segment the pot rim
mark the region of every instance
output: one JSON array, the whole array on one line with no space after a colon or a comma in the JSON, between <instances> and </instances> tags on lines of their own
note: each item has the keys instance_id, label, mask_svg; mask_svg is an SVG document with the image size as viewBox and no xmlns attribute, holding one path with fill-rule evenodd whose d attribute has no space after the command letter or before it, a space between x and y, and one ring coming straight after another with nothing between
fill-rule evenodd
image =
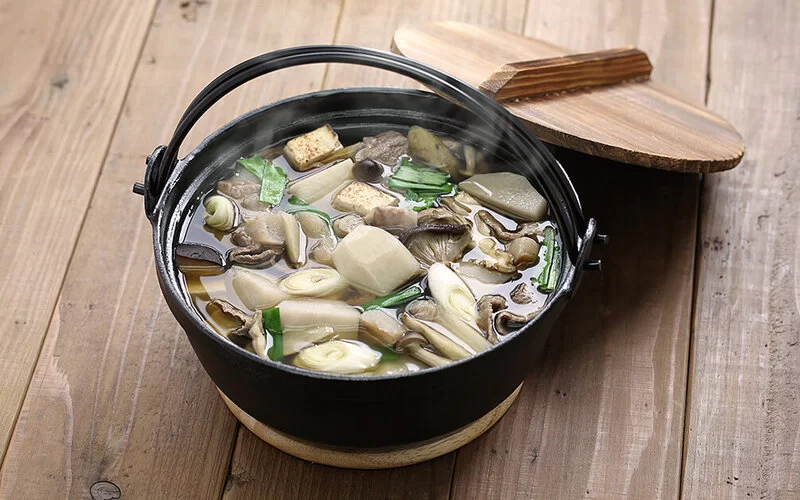
<instances>
[{"instance_id":1,"label":"pot rim","mask_svg":"<svg viewBox=\"0 0 800 500\"><path fill-rule=\"evenodd\" d=\"M489 355L514 338L524 334L558 302L563 299L568 299L574 294L584 262L588 259L597 225L595 220L591 218L586 221L586 231L584 235L577 234L577 258L574 262L564 247L560 248L562 268L559 278L558 287L547 300L535 318L516 331L503 337L501 341L484 350L442 366L425 368L419 371L380 375L362 375L340 374L304 369L287 364L265 359L238 346L215 331L200 315L193 304L189 303L176 276L171 275L166 262L167 243L161 238L161 232L165 233L168 226L173 225L176 232L180 229L174 210L167 219L164 208L166 200L172 195L178 179L192 160L215 139L247 119L259 114L269 112L272 108L313 97L324 97L345 93L377 92L428 97L441 97L432 92L412 89L377 87L354 87L315 91L279 100L245 112L214 131L206 137L191 151L176 163L154 207L155 217L152 224L156 268L163 293L168 293L174 301L167 301L170 307L178 307L182 315L197 329L234 355L246 357L264 367L312 379L342 382L365 383L429 375L472 362L481 357ZM559 168L563 168L556 158L546 150L546 156ZM174 247L169 244L169 251L174 251ZM577 199L577 193L572 191L573 196Z\"/></svg>"}]
</instances>

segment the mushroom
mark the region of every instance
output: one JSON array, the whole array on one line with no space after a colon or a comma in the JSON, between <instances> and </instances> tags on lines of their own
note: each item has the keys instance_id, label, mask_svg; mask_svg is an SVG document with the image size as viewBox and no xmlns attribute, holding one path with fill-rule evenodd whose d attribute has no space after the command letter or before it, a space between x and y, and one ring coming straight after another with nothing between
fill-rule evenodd
<instances>
[{"instance_id":1,"label":"mushroom","mask_svg":"<svg viewBox=\"0 0 800 500\"><path fill-rule=\"evenodd\" d=\"M469 219L447 208L441 207L436 208L429 208L424 210L419 213L418 221L420 225L439 224L462 225L472 225Z\"/></svg>"},{"instance_id":2,"label":"mushroom","mask_svg":"<svg viewBox=\"0 0 800 500\"><path fill-rule=\"evenodd\" d=\"M442 366L450 363L450 360L425 349L423 345L428 343L425 337L421 333L410 331L397 341L396 348L401 351L406 352L413 356L417 359L433 367L438 366Z\"/></svg>"},{"instance_id":3,"label":"mushroom","mask_svg":"<svg viewBox=\"0 0 800 500\"><path fill-rule=\"evenodd\" d=\"M242 324L248 330L252 325L252 317L226 300L216 299L209 302L209 304L217 307L227 317Z\"/></svg>"},{"instance_id":4,"label":"mushroom","mask_svg":"<svg viewBox=\"0 0 800 500\"><path fill-rule=\"evenodd\" d=\"M490 238L485 238L479 242L479 248L486 254L494 258L494 261L475 261L480 265L488 269L494 270L503 273L514 273L516 270L513 260L513 256L509 253L502 250L498 249L494 240Z\"/></svg>"},{"instance_id":5,"label":"mushroom","mask_svg":"<svg viewBox=\"0 0 800 500\"><path fill-rule=\"evenodd\" d=\"M513 257L513 262L517 269L524 269L532 266L538 264L540 245L535 240L529 237L521 237L511 241L505 246L505 250Z\"/></svg>"},{"instance_id":6,"label":"mushroom","mask_svg":"<svg viewBox=\"0 0 800 500\"><path fill-rule=\"evenodd\" d=\"M247 247L255 244L254 240L245 230L241 229L231 234L231 241L234 245L242 247Z\"/></svg>"},{"instance_id":7,"label":"mushroom","mask_svg":"<svg viewBox=\"0 0 800 500\"><path fill-rule=\"evenodd\" d=\"M261 310L258 310L251 316L224 300L217 299L210 302L209 305L217 306L223 314L229 318L240 323L240 327L236 328L229 333L232 335L250 338L252 347L256 354L263 358L267 359L267 345L263 326Z\"/></svg>"},{"instance_id":8,"label":"mushroom","mask_svg":"<svg viewBox=\"0 0 800 500\"><path fill-rule=\"evenodd\" d=\"M518 238L525 237L535 238L543 234L543 230L539 224L530 222L519 224L514 231L510 231L499 221L487 211L481 210L477 212L476 223L479 221L487 228L490 233L500 241L504 243L508 243L513 240ZM478 224L479 232L482 226Z\"/></svg>"},{"instance_id":9,"label":"mushroom","mask_svg":"<svg viewBox=\"0 0 800 500\"><path fill-rule=\"evenodd\" d=\"M266 211L270 209L271 205L260 200L260 193L253 193L255 194L247 195L241 202L241 206L246 209L254 211Z\"/></svg>"},{"instance_id":10,"label":"mushroom","mask_svg":"<svg viewBox=\"0 0 800 500\"><path fill-rule=\"evenodd\" d=\"M393 234L398 234L416 227L418 222L418 213L410 208L404 208L389 206L379 206L371 209L369 213L365 216L364 221L366 224L379 227Z\"/></svg>"},{"instance_id":11,"label":"mushroom","mask_svg":"<svg viewBox=\"0 0 800 500\"><path fill-rule=\"evenodd\" d=\"M285 252L287 262L294 268L302 267L305 263L306 258L305 251L306 243L305 236L301 234L300 224L294 215L284 212L280 212L282 223L283 233L285 237Z\"/></svg>"},{"instance_id":12,"label":"mushroom","mask_svg":"<svg viewBox=\"0 0 800 500\"><path fill-rule=\"evenodd\" d=\"M458 171L460 164L459 160L440 138L429 131L419 126L411 126L408 132L408 149L410 154L414 157L438 168L446 172L455 177L459 175Z\"/></svg>"},{"instance_id":13,"label":"mushroom","mask_svg":"<svg viewBox=\"0 0 800 500\"><path fill-rule=\"evenodd\" d=\"M478 280L484 283L491 284L499 284L506 283L515 279L519 278L520 274L516 272L502 272L496 269L495 263L485 260L476 260L472 260L464 261L458 264L456 270L461 274Z\"/></svg>"},{"instance_id":14,"label":"mushroom","mask_svg":"<svg viewBox=\"0 0 800 500\"><path fill-rule=\"evenodd\" d=\"M349 214L333 220L333 229L336 236L340 238L344 238L358 226L364 225L364 219L360 216L356 214Z\"/></svg>"},{"instance_id":15,"label":"mushroom","mask_svg":"<svg viewBox=\"0 0 800 500\"><path fill-rule=\"evenodd\" d=\"M512 313L508 311L501 311L495 316L494 323L494 327L499 334L506 335L520 328L536 317L540 310L536 310L524 316Z\"/></svg>"},{"instance_id":16,"label":"mushroom","mask_svg":"<svg viewBox=\"0 0 800 500\"><path fill-rule=\"evenodd\" d=\"M406 306L405 311L414 317L426 321L435 321L437 313L437 306L434 300L422 298L424 299L418 299L413 301Z\"/></svg>"},{"instance_id":17,"label":"mushroom","mask_svg":"<svg viewBox=\"0 0 800 500\"><path fill-rule=\"evenodd\" d=\"M230 262L261 267L269 267L275 264L280 257L281 253L279 250L255 243L249 246L231 249L227 257Z\"/></svg>"},{"instance_id":18,"label":"mushroom","mask_svg":"<svg viewBox=\"0 0 800 500\"><path fill-rule=\"evenodd\" d=\"M494 344L499 341L495 330L492 323L492 315L496 312L506 308L507 304L505 298L499 295L485 295L478 300L477 305L478 316L477 323L480 328L486 333L489 341Z\"/></svg>"},{"instance_id":19,"label":"mushroom","mask_svg":"<svg viewBox=\"0 0 800 500\"><path fill-rule=\"evenodd\" d=\"M448 224L430 224L423 226L418 226L400 235L400 240L418 260L427 265L431 265L437 262L451 262L460 258L464 251L472 242L471 233L468 225L462 224L458 225Z\"/></svg>"},{"instance_id":20,"label":"mushroom","mask_svg":"<svg viewBox=\"0 0 800 500\"><path fill-rule=\"evenodd\" d=\"M526 304L531 303L534 297L530 289L526 283L519 283L510 293L510 297L513 302L519 304Z\"/></svg>"},{"instance_id":21,"label":"mushroom","mask_svg":"<svg viewBox=\"0 0 800 500\"><path fill-rule=\"evenodd\" d=\"M332 253L336 246L335 238L327 238L319 241L311 248L309 255L310 260L324 265L333 266L333 262Z\"/></svg>"},{"instance_id":22,"label":"mushroom","mask_svg":"<svg viewBox=\"0 0 800 500\"><path fill-rule=\"evenodd\" d=\"M462 359L470 356L471 353L450 339L446 336L407 312L401 314L401 321L408 329L419 333L423 335L427 341L446 357L452 360Z\"/></svg>"},{"instance_id":23,"label":"mushroom","mask_svg":"<svg viewBox=\"0 0 800 500\"><path fill-rule=\"evenodd\" d=\"M455 197L448 196L439 198L439 203L444 206L455 214L464 216L468 215L471 211L467 206L463 204L458 202Z\"/></svg>"},{"instance_id":24,"label":"mushroom","mask_svg":"<svg viewBox=\"0 0 800 500\"><path fill-rule=\"evenodd\" d=\"M353 176L357 179L369 183L375 183L381 180L384 172L383 166L371 159L366 158L356 162L353 167Z\"/></svg>"},{"instance_id":25,"label":"mushroom","mask_svg":"<svg viewBox=\"0 0 800 500\"><path fill-rule=\"evenodd\" d=\"M251 346L257 355L265 359L268 359L267 352L267 343L262 318L262 311L257 310L251 319L252 325L247 331L248 335L252 340Z\"/></svg>"}]
</instances>

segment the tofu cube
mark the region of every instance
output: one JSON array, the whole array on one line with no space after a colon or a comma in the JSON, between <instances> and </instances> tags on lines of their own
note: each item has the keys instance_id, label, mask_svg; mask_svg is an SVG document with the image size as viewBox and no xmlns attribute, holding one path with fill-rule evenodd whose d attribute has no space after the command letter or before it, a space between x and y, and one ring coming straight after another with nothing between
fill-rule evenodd
<instances>
[{"instance_id":1,"label":"tofu cube","mask_svg":"<svg viewBox=\"0 0 800 500\"><path fill-rule=\"evenodd\" d=\"M312 163L325 155L342 147L337 135L330 125L326 124L324 126L288 141L283 151L284 156L294 169L300 171L305 171L309 169Z\"/></svg>"},{"instance_id":2,"label":"tofu cube","mask_svg":"<svg viewBox=\"0 0 800 500\"><path fill-rule=\"evenodd\" d=\"M334 250L332 256L335 267L343 279L356 288L378 296L384 296L411 280L419 271L420 267L418 261L398 239L382 229L371 226L361 225L345 237Z\"/></svg>"},{"instance_id":3,"label":"tofu cube","mask_svg":"<svg viewBox=\"0 0 800 500\"><path fill-rule=\"evenodd\" d=\"M367 215L373 208L384 206L395 206L399 204L398 199L366 183L358 181L353 181L340 190L332 199L331 206L335 209L344 212L353 212L363 217Z\"/></svg>"}]
</instances>

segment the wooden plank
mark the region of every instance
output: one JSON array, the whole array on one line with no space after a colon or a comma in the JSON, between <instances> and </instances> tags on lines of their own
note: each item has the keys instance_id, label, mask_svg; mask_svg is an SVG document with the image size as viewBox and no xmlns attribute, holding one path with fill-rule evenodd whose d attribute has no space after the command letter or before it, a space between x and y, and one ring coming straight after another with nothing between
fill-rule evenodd
<instances>
[{"instance_id":1,"label":"wooden plank","mask_svg":"<svg viewBox=\"0 0 800 500\"><path fill-rule=\"evenodd\" d=\"M303 462L266 445L248 431L242 429L234 453L229 481L226 487L224 499L249 498L443 498L448 496L452 474L454 453L429 462L394 470L372 471L342 470ZM500 0L465 2L454 0L414 0L406 2L380 0L369 2L345 2L335 43L388 49L395 29L401 25L443 19L453 19L490 25L518 32L522 27L523 0ZM325 87L332 88L358 86L416 86L411 80L383 71L348 65L331 65L328 71Z\"/></svg>"},{"instance_id":2,"label":"wooden plank","mask_svg":"<svg viewBox=\"0 0 800 500\"><path fill-rule=\"evenodd\" d=\"M586 275L578 293L554 331L545 356L525 384L517 403L491 432L458 452L453 491L453 498L676 498L679 488L686 373L689 342L699 177L644 170L560 151L558 156L567 166L583 202L585 214L597 217L603 231L611 234L611 246L594 252L603 259L603 272ZM599 1L530 2L526 33L534 37L582 50L630 44L644 49L653 59L654 77L677 87L689 98L702 102L706 72L706 56L696 47L708 47L709 2L627 2L618 13L610 3Z\"/></svg>"},{"instance_id":3,"label":"wooden plank","mask_svg":"<svg viewBox=\"0 0 800 500\"><path fill-rule=\"evenodd\" d=\"M800 161L798 107L800 100L800 13L795 2L773 3L768 8L753 0L716 2L713 24L709 105L730 117L748 139L748 149L742 166L732 173L707 178L703 195L696 307L690 378L690 410L687 434L683 490L685 498L800 498L800 283Z\"/></svg>"},{"instance_id":4,"label":"wooden plank","mask_svg":"<svg viewBox=\"0 0 800 500\"><path fill-rule=\"evenodd\" d=\"M273 1L267 10L259 0L212 2L172 0L160 2L76 250L46 341L2 470L0 498L88 497L91 485L104 480L109 492L116 484L124 498L212 498L221 495L237 425L201 368L183 333L163 302L155 279L150 228L144 216L141 198L130 193L131 184L143 178L145 156L158 144L166 141L185 106L207 82L240 60L281 46L332 41L339 1ZM256 81L222 101L200 125L190 142L194 142L229 119L260 104L305 91L321 82L325 67L315 66ZM277 20L295 28L288 30L275 29ZM93 73L106 69L93 66L85 69Z\"/></svg>"},{"instance_id":5,"label":"wooden plank","mask_svg":"<svg viewBox=\"0 0 800 500\"><path fill-rule=\"evenodd\" d=\"M119 112L156 1L120 0L111 8L99 0L76 3L68 0L36 1L3 1L0 7L0 118L0 208L3 236L0 246L0 305L0 375L0 456L2 460L34 368L69 260Z\"/></svg>"}]
</instances>

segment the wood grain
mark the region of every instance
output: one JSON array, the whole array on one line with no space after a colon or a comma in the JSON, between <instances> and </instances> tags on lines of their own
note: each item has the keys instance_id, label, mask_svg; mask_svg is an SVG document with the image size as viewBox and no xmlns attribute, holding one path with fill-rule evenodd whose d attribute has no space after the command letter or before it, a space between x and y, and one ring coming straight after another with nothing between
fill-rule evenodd
<instances>
[{"instance_id":1,"label":"wood grain","mask_svg":"<svg viewBox=\"0 0 800 500\"><path fill-rule=\"evenodd\" d=\"M585 213L599 220L601 231L611 234L611 246L594 250L603 261L603 272L585 275L578 293L554 331L544 359L527 380L518 401L492 431L458 452L453 488L453 498L676 498L679 490L686 375L689 342L699 180L697 176L638 169L558 149L557 157L565 164L581 196ZM531 2L527 34L542 38L542 27L564 26L544 31L551 41L589 51L602 41L585 32L608 36L617 45L631 44L652 49L654 35L670 31L660 42L708 46L708 28L674 21L685 17L708 19L709 3L663 2L670 15L648 16L641 12L644 3L626 4L631 9L610 20L604 13L612 5L599 0L595 2ZM685 94L702 100L706 71L705 58L689 57L678 63L653 59L654 67L683 74L681 89ZM571 15L603 20L599 23L577 23ZM659 54L672 50L667 47L649 53Z\"/></svg>"},{"instance_id":2,"label":"wood grain","mask_svg":"<svg viewBox=\"0 0 800 500\"><path fill-rule=\"evenodd\" d=\"M231 473L224 496L226 500L245 498L406 498L414 499L445 498L449 493L453 469L454 454L449 454L432 461L399 469L376 471L343 470L307 463L280 452L262 442L249 431L241 429L231 465ZM482 2L463 2L456 0L416 0L403 2L381 1L345 1L335 43L387 49L394 30L401 25L441 19L452 19L492 25L505 29L517 31L522 29L522 12L526 3L522 0L494 0ZM414 82L388 72L348 65L331 65L328 70L325 87L334 88L357 86L415 86Z\"/></svg>"},{"instance_id":3,"label":"wood grain","mask_svg":"<svg viewBox=\"0 0 800 500\"><path fill-rule=\"evenodd\" d=\"M709 110L680 99L653 81L644 80L535 97L505 100L504 105L511 113L525 121L539 138L547 142L596 156L642 166L680 172L712 172L734 168L741 159L744 149L742 138L730 124ZM514 37L498 31L459 23L447 22L404 28L396 33L393 41L395 50L409 57L431 64L476 86L480 85L508 63L575 54L580 48L565 49L522 37ZM637 17L626 16L623 22ZM513 54L518 57L508 59Z\"/></svg>"},{"instance_id":4,"label":"wood grain","mask_svg":"<svg viewBox=\"0 0 800 500\"><path fill-rule=\"evenodd\" d=\"M690 381L690 403L683 492L685 498L800 498L800 265L800 149L797 142L800 137L800 73L800 13L795 2L778 2L766 7L757 1L716 2L711 56L709 106L731 117L751 145L740 170L706 179L702 207L701 241Z\"/></svg>"},{"instance_id":5,"label":"wood grain","mask_svg":"<svg viewBox=\"0 0 800 500\"><path fill-rule=\"evenodd\" d=\"M73 2L56 0L49 2L1 2L0 7L0 47L4 48L0 63L0 226L3 232L0 248L0 299L4 313L0 315L0 424L0 456L2 460L40 350L61 284L127 88L152 12L154 1L120 0L112 10L100 1Z\"/></svg>"},{"instance_id":6,"label":"wood grain","mask_svg":"<svg viewBox=\"0 0 800 500\"><path fill-rule=\"evenodd\" d=\"M239 60L282 46L332 41L339 1L318 2L274 1L267 10L256 0L221 2L185 2L176 0L160 2L88 214L28 393L0 476L0 498L86 498L93 483L106 480L120 487L123 498L215 498L221 496L237 425L202 369L179 326L162 300L154 272L151 230L143 212L142 199L130 193L131 184L144 176L144 158L155 146L166 141L185 106L206 83ZM189 141L195 141L229 119L256 106L307 89L308 82L320 83L325 67L317 66L257 81L219 103ZM275 19L299 27L290 32L274 29ZM79 170L70 160L63 168ZM86 71L101 72L97 66Z\"/></svg>"},{"instance_id":7,"label":"wood grain","mask_svg":"<svg viewBox=\"0 0 800 500\"><path fill-rule=\"evenodd\" d=\"M480 84L479 89L499 102L523 98L532 98L554 93L581 90L618 84L631 81L640 81L648 79L652 71L652 65L644 52L634 48L621 48L602 50L588 53L510 63L504 65Z\"/></svg>"}]
</instances>

